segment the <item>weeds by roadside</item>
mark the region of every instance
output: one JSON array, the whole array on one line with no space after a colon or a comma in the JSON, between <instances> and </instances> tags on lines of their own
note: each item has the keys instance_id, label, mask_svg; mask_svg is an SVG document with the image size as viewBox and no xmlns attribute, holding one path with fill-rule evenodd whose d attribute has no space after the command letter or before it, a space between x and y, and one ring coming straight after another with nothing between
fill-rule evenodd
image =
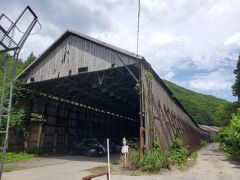
<instances>
[{"instance_id":1,"label":"weeds by roadside","mask_svg":"<svg viewBox=\"0 0 240 180\"><path fill-rule=\"evenodd\" d=\"M14 162L25 161L30 159L36 156L37 155L29 153L21 152L7 152L6 155L5 163L10 163Z\"/></svg>"},{"instance_id":2,"label":"weeds by roadside","mask_svg":"<svg viewBox=\"0 0 240 180\"><path fill-rule=\"evenodd\" d=\"M186 163L188 158L188 153L187 149L184 145L180 138L176 138L168 148L161 148L160 144L156 142L155 141L153 149L143 155L143 158L141 162L140 157L139 150L137 149L132 149L129 154L129 163L127 166L127 168L135 169L139 169L143 172L149 172L154 173L158 172L163 169L170 169L171 166L179 166L179 167Z\"/></svg>"},{"instance_id":3,"label":"weeds by roadside","mask_svg":"<svg viewBox=\"0 0 240 180\"><path fill-rule=\"evenodd\" d=\"M37 156L36 155L36 154L27 153L23 152L8 152L7 151L6 156L5 162L4 169L5 172L10 171L24 169L17 166L16 167L14 163L19 162L26 161L31 159Z\"/></svg>"},{"instance_id":4,"label":"weeds by roadside","mask_svg":"<svg viewBox=\"0 0 240 180\"><path fill-rule=\"evenodd\" d=\"M202 140L200 144L201 147L205 147L210 143L208 141Z\"/></svg>"}]
</instances>

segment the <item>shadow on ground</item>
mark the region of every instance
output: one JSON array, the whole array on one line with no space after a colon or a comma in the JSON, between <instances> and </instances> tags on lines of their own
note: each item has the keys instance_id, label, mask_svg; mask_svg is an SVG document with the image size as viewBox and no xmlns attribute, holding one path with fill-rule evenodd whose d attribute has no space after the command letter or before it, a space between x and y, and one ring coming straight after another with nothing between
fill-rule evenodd
<instances>
[{"instance_id":1,"label":"shadow on ground","mask_svg":"<svg viewBox=\"0 0 240 180\"><path fill-rule=\"evenodd\" d=\"M41 158L56 159L70 161L79 161L96 162L107 163L107 156L99 157L94 157L78 156L62 155L60 156L38 156ZM110 161L112 165L115 165L119 163L120 157L122 155L118 154L111 154L110 157Z\"/></svg>"}]
</instances>

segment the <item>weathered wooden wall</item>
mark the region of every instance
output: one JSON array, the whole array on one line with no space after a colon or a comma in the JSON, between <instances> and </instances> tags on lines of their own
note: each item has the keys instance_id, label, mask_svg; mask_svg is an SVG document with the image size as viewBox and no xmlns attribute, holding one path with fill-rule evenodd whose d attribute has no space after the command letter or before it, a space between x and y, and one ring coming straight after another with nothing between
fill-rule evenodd
<instances>
[{"instance_id":1,"label":"weathered wooden wall","mask_svg":"<svg viewBox=\"0 0 240 180\"><path fill-rule=\"evenodd\" d=\"M159 141L163 147L169 144L176 138L177 134L179 134L185 144L189 146L189 148L193 148L199 145L201 140L208 137L207 132L199 128L193 121L190 117L177 103L166 90L160 82L160 78L153 73L150 67L142 65L141 71L141 75L143 90L143 110L144 114L145 138L145 143L148 150L152 147L154 141Z\"/></svg>"},{"instance_id":2,"label":"weathered wooden wall","mask_svg":"<svg viewBox=\"0 0 240 180\"><path fill-rule=\"evenodd\" d=\"M72 35L70 35L63 41L52 51L44 58L39 61L39 64L32 69L24 78L24 79L28 84L31 80L31 78L34 78L35 82L38 81L46 80L60 77L69 76L69 71L71 71L71 75L78 74L78 68L87 67L89 72L111 68L114 63L114 67L124 66L118 58L115 51L108 48L102 45L94 43L86 39L82 38ZM125 64L132 64L136 63L136 59L127 55L121 54L123 60Z\"/></svg>"}]
</instances>

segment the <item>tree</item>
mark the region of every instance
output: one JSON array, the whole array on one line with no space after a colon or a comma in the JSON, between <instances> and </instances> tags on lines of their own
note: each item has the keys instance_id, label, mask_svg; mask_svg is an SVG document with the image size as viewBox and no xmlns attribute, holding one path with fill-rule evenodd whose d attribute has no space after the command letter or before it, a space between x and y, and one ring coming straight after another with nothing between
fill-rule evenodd
<instances>
[{"instance_id":1,"label":"tree","mask_svg":"<svg viewBox=\"0 0 240 180\"><path fill-rule=\"evenodd\" d=\"M232 115L232 120L231 118L229 126L226 127L221 129L219 133L220 147L222 149L226 152L233 156L235 158L240 160L240 109L238 109L237 112Z\"/></svg>"},{"instance_id":2,"label":"tree","mask_svg":"<svg viewBox=\"0 0 240 180\"><path fill-rule=\"evenodd\" d=\"M26 67L32 63L36 58L36 57L32 51L31 54L30 54L25 62L25 67Z\"/></svg>"},{"instance_id":3,"label":"tree","mask_svg":"<svg viewBox=\"0 0 240 180\"><path fill-rule=\"evenodd\" d=\"M234 97L235 95L238 99L239 102L240 100L240 56L239 54L236 70L235 68L234 72L236 79L234 85L232 87Z\"/></svg>"}]
</instances>

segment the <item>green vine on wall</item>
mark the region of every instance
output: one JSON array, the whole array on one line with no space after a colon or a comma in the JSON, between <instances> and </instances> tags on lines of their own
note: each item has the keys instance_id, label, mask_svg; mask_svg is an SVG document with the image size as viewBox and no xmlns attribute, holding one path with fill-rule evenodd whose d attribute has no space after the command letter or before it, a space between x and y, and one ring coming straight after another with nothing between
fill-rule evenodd
<instances>
[{"instance_id":1,"label":"green vine on wall","mask_svg":"<svg viewBox=\"0 0 240 180\"><path fill-rule=\"evenodd\" d=\"M135 91L138 92L140 91L140 83L136 83L135 87L134 88Z\"/></svg>"},{"instance_id":2,"label":"green vine on wall","mask_svg":"<svg viewBox=\"0 0 240 180\"><path fill-rule=\"evenodd\" d=\"M10 117L10 127L11 131L19 136L20 136L24 137L27 131L27 127L29 126L25 126L24 123L25 123L27 118L29 118L30 114L30 111L29 102L34 99L39 95L37 92L27 89L23 86L22 82L18 80L17 80L15 81L14 82L14 87L13 92L12 105ZM7 118L3 118L3 119L2 123L4 127L6 126ZM9 97L9 87L7 87L6 92L6 97ZM5 99L4 104L6 108L8 105Z\"/></svg>"},{"instance_id":3,"label":"green vine on wall","mask_svg":"<svg viewBox=\"0 0 240 180\"><path fill-rule=\"evenodd\" d=\"M152 73L148 71L145 73L145 79L148 81L152 80Z\"/></svg>"}]
</instances>

